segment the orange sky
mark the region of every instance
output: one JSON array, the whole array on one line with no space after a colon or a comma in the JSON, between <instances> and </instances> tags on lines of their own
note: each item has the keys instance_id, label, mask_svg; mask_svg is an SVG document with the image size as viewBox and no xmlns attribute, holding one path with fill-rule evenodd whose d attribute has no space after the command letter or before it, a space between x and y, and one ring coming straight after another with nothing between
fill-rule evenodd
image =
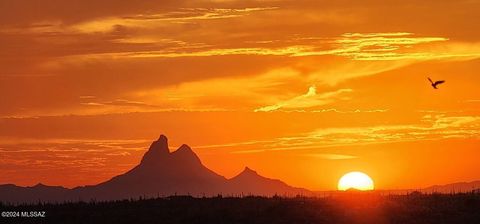
<instances>
[{"instance_id":1,"label":"orange sky","mask_svg":"<svg viewBox=\"0 0 480 224\"><path fill-rule=\"evenodd\" d=\"M232 0L92 1L88 0L50 1L6 0L0 2L0 183L64 185L69 187L97 183L128 170L138 162L150 143L163 133L169 137L172 149L186 142L197 152L205 165L221 175L232 177L248 165L264 176L281 179L291 185L317 190L335 189L338 179L347 171L360 170L370 175L380 189L417 188L437 184L480 179L478 168L480 133L480 75L480 31L477 27L480 20L480 2L471 0L449 1L382 1ZM437 91L430 87L427 78L447 80Z\"/></svg>"}]
</instances>

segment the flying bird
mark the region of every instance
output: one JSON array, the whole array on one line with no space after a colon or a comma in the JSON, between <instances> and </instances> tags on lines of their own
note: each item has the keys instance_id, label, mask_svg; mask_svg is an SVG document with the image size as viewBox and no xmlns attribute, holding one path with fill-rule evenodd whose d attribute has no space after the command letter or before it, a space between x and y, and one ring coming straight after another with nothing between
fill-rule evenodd
<instances>
[{"instance_id":1,"label":"flying bird","mask_svg":"<svg viewBox=\"0 0 480 224\"><path fill-rule=\"evenodd\" d=\"M438 85L446 82L443 80L436 81L434 82L429 78L427 79L430 81L431 85L434 89L438 89L437 86Z\"/></svg>"}]
</instances>

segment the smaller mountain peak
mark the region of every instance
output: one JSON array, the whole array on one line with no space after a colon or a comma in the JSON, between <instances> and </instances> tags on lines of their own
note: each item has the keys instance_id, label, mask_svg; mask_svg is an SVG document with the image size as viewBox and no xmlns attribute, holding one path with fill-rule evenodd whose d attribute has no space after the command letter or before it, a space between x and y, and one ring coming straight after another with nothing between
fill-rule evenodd
<instances>
[{"instance_id":1,"label":"smaller mountain peak","mask_svg":"<svg viewBox=\"0 0 480 224\"><path fill-rule=\"evenodd\" d=\"M251 169L247 166L246 166L243 171L231 179L234 180L250 180L254 179L263 178L263 177L259 175L256 171Z\"/></svg>"},{"instance_id":2,"label":"smaller mountain peak","mask_svg":"<svg viewBox=\"0 0 480 224\"><path fill-rule=\"evenodd\" d=\"M257 172L256 171L251 169L247 166L246 166L242 172L242 174L253 174L257 175Z\"/></svg>"},{"instance_id":3,"label":"smaller mountain peak","mask_svg":"<svg viewBox=\"0 0 480 224\"><path fill-rule=\"evenodd\" d=\"M186 144L182 144L177 150L177 151L180 150L185 150L192 151L192 149L190 148L191 147Z\"/></svg>"},{"instance_id":4,"label":"smaller mountain peak","mask_svg":"<svg viewBox=\"0 0 480 224\"><path fill-rule=\"evenodd\" d=\"M34 187L45 187L47 186L43 184L39 182L39 183L33 186Z\"/></svg>"},{"instance_id":5,"label":"smaller mountain peak","mask_svg":"<svg viewBox=\"0 0 480 224\"><path fill-rule=\"evenodd\" d=\"M183 144L175 151L172 154L175 159L175 161L184 164L201 164L201 162L199 158L196 154L188 145L184 144Z\"/></svg>"},{"instance_id":6,"label":"smaller mountain peak","mask_svg":"<svg viewBox=\"0 0 480 224\"><path fill-rule=\"evenodd\" d=\"M175 152L172 153L175 154L190 155L194 155L196 158L196 155L190 147L186 144L182 144Z\"/></svg>"}]
</instances>

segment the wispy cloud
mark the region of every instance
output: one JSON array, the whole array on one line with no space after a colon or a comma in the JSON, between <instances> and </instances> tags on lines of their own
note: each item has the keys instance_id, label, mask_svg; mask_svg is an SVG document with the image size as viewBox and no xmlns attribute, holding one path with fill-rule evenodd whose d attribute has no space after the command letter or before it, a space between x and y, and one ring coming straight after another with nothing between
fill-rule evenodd
<instances>
[{"instance_id":1,"label":"wispy cloud","mask_svg":"<svg viewBox=\"0 0 480 224\"><path fill-rule=\"evenodd\" d=\"M468 59L480 57L480 46L473 44L450 43L448 38L442 37L426 37L418 36L412 33L402 32L396 33L348 33L344 34L339 37L323 38L306 38L310 41L301 38L296 41L288 40L279 41L275 46L270 46L273 42L263 41L266 46L258 47L254 47L248 46L223 48L201 43L189 43L185 41L151 37L132 37L115 40L116 42L131 43L165 43L171 45L159 50L138 51L112 52L78 55L82 57L93 58L109 57L107 58L150 58L163 57L167 58L186 57L204 57L224 55L262 55L295 57L320 56L332 55L346 57L352 60L363 61L387 61L410 60L418 60L422 61L440 59ZM430 45L443 42L445 44ZM102 26L95 25L97 28Z\"/></svg>"},{"instance_id":2,"label":"wispy cloud","mask_svg":"<svg viewBox=\"0 0 480 224\"><path fill-rule=\"evenodd\" d=\"M404 51L405 50L419 44L436 42L447 41L449 38L439 37L419 37L415 36L411 33L381 33L365 34L356 33L352 34L345 34L335 42L341 46L335 54L342 56L350 57L355 60L388 60L411 59L429 59L433 56L436 56L428 52Z\"/></svg>"},{"instance_id":3,"label":"wispy cloud","mask_svg":"<svg viewBox=\"0 0 480 224\"><path fill-rule=\"evenodd\" d=\"M154 105L150 104L140 101L135 101L123 99L115 99L117 100L109 101L96 101L82 102L81 105L92 106L115 106L124 107L147 108L161 108L157 105Z\"/></svg>"},{"instance_id":4,"label":"wispy cloud","mask_svg":"<svg viewBox=\"0 0 480 224\"><path fill-rule=\"evenodd\" d=\"M343 154L339 154L321 153L312 153L308 154L302 154L303 156L314 157L329 160L343 160L354 159L359 158L356 156Z\"/></svg>"},{"instance_id":5,"label":"wispy cloud","mask_svg":"<svg viewBox=\"0 0 480 224\"><path fill-rule=\"evenodd\" d=\"M245 16L249 13L268 10L274 10L279 8L277 7L253 7L251 8L181 8L176 11L160 14L139 15L122 17L124 19L139 20L164 20L171 21L194 20L201 20L231 18Z\"/></svg>"},{"instance_id":6,"label":"wispy cloud","mask_svg":"<svg viewBox=\"0 0 480 224\"><path fill-rule=\"evenodd\" d=\"M349 93L353 91L352 89L340 89L335 91L318 94L315 85L308 88L308 92L302 95L268 106L258 108L253 111L258 112L265 112L274 111L282 108L287 109L308 108L312 107L325 105L330 103L337 99L345 93Z\"/></svg>"},{"instance_id":7,"label":"wispy cloud","mask_svg":"<svg viewBox=\"0 0 480 224\"><path fill-rule=\"evenodd\" d=\"M91 20L70 24L58 19L56 20L46 20L34 22L26 26L18 27L3 27L0 31L4 33L27 34L64 34L87 33L106 33L114 31L120 28L132 28L153 29L164 26L169 23L187 23L205 20L215 20L233 18L245 16L262 11L275 10L279 7L248 7L246 8L180 8L166 12L143 14L137 14L121 16L111 16L100 18L95 18Z\"/></svg>"},{"instance_id":8,"label":"wispy cloud","mask_svg":"<svg viewBox=\"0 0 480 224\"><path fill-rule=\"evenodd\" d=\"M342 114L359 113L384 113L390 110L386 109L364 109L346 110L340 110L333 108L329 108L331 109L325 109L309 111L315 113L320 113L333 112Z\"/></svg>"},{"instance_id":9,"label":"wispy cloud","mask_svg":"<svg viewBox=\"0 0 480 224\"><path fill-rule=\"evenodd\" d=\"M232 148L231 153L238 154L243 154L260 153L290 150L308 151L309 155L331 160L338 159L351 159L356 158L355 156L339 154L321 153L316 150L338 147L373 144L380 144L400 142L411 142L431 140L452 139L463 139L472 138L477 139L480 134L480 117L476 116L465 116L449 117L442 115L437 115L433 116L424 116L419 124L387 125L356 127L323 128L307 133L294 136L276 138L268 140L250 142L246 144L240 142L233 144L225 144L220 147ZM209 148L207 145L203 147Z\"/></svg>"},{"instance_id":10,"label":"wispy cloud","mask_svg":"<svg viewBox=\"0 0 480 224\"><path fill-rule=\"evenodd\" d=\"M318 147L318 145L325 147L362 144L375 144L393 142L401 142L455 138L478 138L480 131L480 117L476 116L468 116L448 117L441 115L435 115L437 116L424 118L422 124L390 125L379 126L361 127L331 128L320 129L303 136L282 139L282 145L286 146L290 145L294 148L311 147ZM298 146L297 141L304 141L312 145ZM289 144L291 141L293 144Z\"/></svg>"},{"instance_id":11,"label":"wispy cloud","mask_svg":"<svg viewBox=\"0 0 480 224\"><path fill-rule=\"evenodd\" d=\"M262 104L275 101L278 95L284 94L284 92L279 93L278 88L285 85L299 76L299 72L291 69L279 69L272 70L260 75L249 77L244 77L222 78L202 80L193 82L186 82L176 86L170 86L165 88L149 89L135 92L131 94L134 99L146 99L147 102L155 102L154 104L170 107L178 107L195 110L199 109L212 108L227 110L246 110L250 111L255 107ZM243 102L242 106L239 102Z\"/></svg>"},{"instance_id":12,"label":"wispy cloud","mask_svg":"<svg viewBox=\"0 0 480 224\"><path fill-rule=\"evenodd\" d=\"M348 33L344 34L340 37L336 38L332 41L333 49L315 51L315 50L296 53L294 56L330 55L346 56L354 60L371 60L375 61L388 60L413 59L431 59L439 57L445 57L445 55L439 55L419 49L412 48L416 45L437 42L443 42L448 40L448 38L440 37L419 37L407 32L400 32L396 33Z\"/></svg>"},{"instance_id":13,"label":"wispy cloud","mask_svg":"<svg viewBox=\"0 0 480 224\"><path fill-rule=\"evenodd\" d=\"M152 140L120 140L98 139L41 139L7 138L4 137L0 139L0 168L2 175L0 182L6 182L11 183L19 172L28 172L32 175L37 175L44 176L46 172L51 172L51 176L59 174L63 176L57 184L72 186L78 185L78 181L85 184L94 184L128 169L135 165L136 161L146 149ZM42 179L36 179L35 181L42 181ZM64 177L68 177L66 182Z\"/></svg>"},{"instance_id":14,"label":"wispy cloud","mask_svg":"<svg viewBox=\"0 0 480 224\"><path fill-rule=\"evenodd\" d=\"M74 31L86 33L103 32L110 32L114 30L118 27L125 27L136 28L151 29L165 26L165 23L187 23L204 20L213 20L226 19L246 16L255 12L278 9L278 7L253 7L251 8L182 8L172 11L164 13L132 15L120 17L113 17L94 20L73 25L74 26L69 27L70 31Z\"/></svg>"},{"instance_id":15,"label":"wispy cloud","mask_svg":"<svg viewBox=\"0 0 480 224\"><path fill-rule=\"evenodd\" d=\"M134 51L110 53L100 53L79 55L77 57L94 59L109 58L167 58L190 57L207 57L214 56L237 55L253 55L276 56L300 56L300 52L308 52L308 50L313 48L310 46L292 46L273 48L246 47L242 48L217 48L213 47L213 49L199 49L197 44L184 43L186 44L180 49L174 46L160 50L148 51Z\"/></svg>"}]
</instances>

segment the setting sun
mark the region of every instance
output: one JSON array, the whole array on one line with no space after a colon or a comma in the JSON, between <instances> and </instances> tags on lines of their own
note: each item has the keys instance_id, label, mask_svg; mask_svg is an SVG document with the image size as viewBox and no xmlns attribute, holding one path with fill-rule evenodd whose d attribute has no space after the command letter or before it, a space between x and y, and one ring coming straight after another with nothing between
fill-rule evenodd
<instances>
[{"instance_id":1,"label":"setting sun","mask_svg":"<svg viewBox=\"0 0 480 224\"><path fill-rule=\"evenodd\" d=\"M369 176L364 173L360 172L350 172L341 177L338 183L338 190L345 191L351 189L362 190L360 191L372 190L374 189L374 185L373 181Z\"/></svg>"}]
</instances>

